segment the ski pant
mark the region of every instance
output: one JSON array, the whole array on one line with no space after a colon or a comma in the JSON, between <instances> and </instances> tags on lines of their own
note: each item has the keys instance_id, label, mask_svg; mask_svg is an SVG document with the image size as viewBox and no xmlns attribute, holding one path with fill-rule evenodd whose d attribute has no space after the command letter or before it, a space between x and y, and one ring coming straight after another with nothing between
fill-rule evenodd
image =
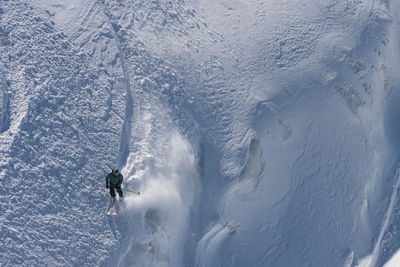
<instances>
[{"instance_id":1,"label":"ski pant","mask_svg":"<svg viewBox=\"0 0 400 267\"><path fill-rule=\"evenodd\" d=\"M120 198L122 198L123 197L123 193L120 185L110 185L110 194L112 198L115 198L116 195L115 190L116 189L118 193Z\"/></svg>"}]
</instances>

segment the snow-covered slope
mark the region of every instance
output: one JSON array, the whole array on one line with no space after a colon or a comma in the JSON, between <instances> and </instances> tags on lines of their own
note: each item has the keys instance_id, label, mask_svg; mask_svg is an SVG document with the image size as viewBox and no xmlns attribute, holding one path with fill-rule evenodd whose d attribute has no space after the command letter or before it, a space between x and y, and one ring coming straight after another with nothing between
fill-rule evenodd
<instances>
[{"instance_id":1,"label":"snow-covered slope","mask_svg":"<svg viewBox=\"0 0 400 267\"><path fill-rule=\"evenodd\" d=\"M44 10L24 3L1 1L1 48L3 103L9 103L2 107L2 123L1 142L1 233L0 266L48 266L78 264L97 265L108 257L108 250L117 245L117 241L108 226L102 212L107 200L102 192L105 182L97 172L100 162L116 163L119 144L120 126L115 128L113 124L122 125L124 117L124 99L120 88L114 85L114 79L101 67L93 66L90 56L83 51L52 23L51 15Z\"/></svg>"},{"instance_id":2,"label":"snow-covered slope","mask_svg":"<svg viewBox=\"0 0 400 267\"><path fill-rule=\"evenodd\" d=\"M0 265L151 266L381 266L393 256L400 246L397 229L398 213L398 167L399 129L397 125L399 94L397 74L399 67L399 4L394 0L311 1L307 0L261 1L220 1L200 0L174 1L82 0L64 1L0 1L0 97L1 202L0 225L1 232ZM140 196L125 191L126 207L115 217L104 216L108 201L101 165L120 168L125 177L125 189L142 191Z\"/></svg>"}]
</instances>

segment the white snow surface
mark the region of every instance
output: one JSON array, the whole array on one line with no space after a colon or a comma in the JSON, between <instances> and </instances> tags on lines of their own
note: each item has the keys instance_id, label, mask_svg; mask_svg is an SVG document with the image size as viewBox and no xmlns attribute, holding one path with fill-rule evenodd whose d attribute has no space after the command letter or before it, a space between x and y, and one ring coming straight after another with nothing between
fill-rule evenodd
<instances>
[{"instance_id":1,"label":"white snow surface","mask_svg":"<svg viewBox=\"0 0 400 267\"><path fill-rule=\"evenodd\" d=\"M297 266L398 266L400 242L399 154L400 144L400 83L397 76L400 70L400 3L396 0L249 0L157 0L153 1L123 0L24 0L14 1L0 0L0 266L272 266L276 267ZM116 217L104 215L109 201L102 165L108 170L118 166L124 176L124 189L140 192L140 196L125 190L125 204Z\"/></svg>"}]
</instances>

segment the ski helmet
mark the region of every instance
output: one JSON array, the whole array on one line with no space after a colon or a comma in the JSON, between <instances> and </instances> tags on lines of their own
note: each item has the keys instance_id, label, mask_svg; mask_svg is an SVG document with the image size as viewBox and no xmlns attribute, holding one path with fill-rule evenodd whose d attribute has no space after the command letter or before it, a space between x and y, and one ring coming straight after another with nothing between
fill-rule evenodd
<instances>
[{"instance_id":1,"label":"ski helmet","mask_svg":"<svg viewBox=\"0 0 400 267\"><path fill-rule=\"evenodd\" d=\"M112 173L117 176L118 174L119 176L119 170L116 168L112 170Z\"/></svg>"}]
</instances>

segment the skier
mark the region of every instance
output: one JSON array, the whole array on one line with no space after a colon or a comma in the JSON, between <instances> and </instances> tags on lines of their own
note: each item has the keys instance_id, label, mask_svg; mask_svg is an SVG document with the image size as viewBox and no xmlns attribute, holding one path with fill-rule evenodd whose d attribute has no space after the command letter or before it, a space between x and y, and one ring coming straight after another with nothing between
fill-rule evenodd
<instances>
[{"instance_id":1,"label":"skier","mask_svg":"<svg viewBox=\"0 0 400 267\"><path fill-rule=\"evenodd\" d=\"M106 177L106 186L107 190L109 188L110 190L110 194L113 200L114 200L116 195L115 193L115 189L116 189L119 195L120 200L122 200L123 194L121 186L123 181L123 176L119 171L117 168L113 169L111 173L109 173Z\"/></svg>"}]
</instances>

